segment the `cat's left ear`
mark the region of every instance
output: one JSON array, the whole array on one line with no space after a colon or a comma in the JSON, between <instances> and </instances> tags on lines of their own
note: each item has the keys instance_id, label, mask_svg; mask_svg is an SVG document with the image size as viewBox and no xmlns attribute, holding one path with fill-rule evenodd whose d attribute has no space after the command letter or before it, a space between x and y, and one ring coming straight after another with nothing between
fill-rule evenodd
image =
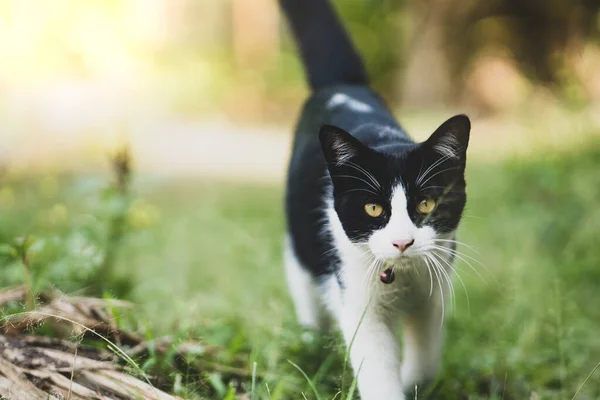
<instances>
[{"instance_id":1,"label":"cat's left ear","mask_svg":"<svg viewBox=\"0 0 600 400\"><path fill-rule=\"evenodd\" d=\"M469 118L464 113L450 118L441 125L429 138L426 142L431 149L444 157L462 162L466 162L466 152L469 140L471 126Z\"/></svg>"},{"instance_id":2,"label":"cat's left ear","mask_svg":"<svg viewBox=\"0 0 600 400\"><path fill-rule=\"evenodd\" d=\"M327 161L330 166L340 166L349 160L368 150L368 147L363 144L349 133L338 127L330 125L325 125L320 128L319 137L323 153Z\"/></svg>"}]
</instances>

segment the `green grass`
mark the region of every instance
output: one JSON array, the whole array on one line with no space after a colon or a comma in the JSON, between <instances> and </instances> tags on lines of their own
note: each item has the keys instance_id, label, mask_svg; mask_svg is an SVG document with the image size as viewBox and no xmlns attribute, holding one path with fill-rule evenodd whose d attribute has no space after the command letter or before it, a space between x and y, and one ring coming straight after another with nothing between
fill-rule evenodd
<instances>
[{"instance_id":1,"label":"green grass","mask_svg":"<svg viewBox=\"0 0 600 400\"><path fill-rule=\"evenodd\" d=\"M353 383L349 373L342 386L344 351L335 332L320 336L310 345L302 343L282 273L281 245L284 228L281 187L200 182L186 180L165 182L155 179L138 179L130 221L132 228L118 256L117 275L104 285L115 295L122 294L139 304L134 314L123 316L122 324L141 329L148 338L169 334L183 339L194 338L218 349L190 360L190 370L175 371L172 360L152 360L143 367L150 371L162 371L164 384L188 398L235 398L234 393L250 392L255 378L254 399L313 399L332 399L343 386L347 390L335 398L346 399ZM565 154L545 154L536 159L515 159L495 164L471 163L468 172L468 206L458 239L476 248L478 254L464 247L460 250L485 264L472 263L488 283L483 282L465 263L458 263L470 301L456 278L457 308L449 317L443 371L429 399L571 399L600 360L600 147L594 144ZM76 291L95 268L94 253L101 251L106 222L115 206L98 195L107 177L65 176L52 183L53 178L9 177L5 183L17 201L10 203L10 194L0 192L0 241L9 243L16 236L32 233L43 240L31 264L36 290L51 284L67 291ZM5 256L1 261L0 287L24 282L23 268ZM595 371L576 398L600 399L600 371Z\"/></svg>"}]
</instances>

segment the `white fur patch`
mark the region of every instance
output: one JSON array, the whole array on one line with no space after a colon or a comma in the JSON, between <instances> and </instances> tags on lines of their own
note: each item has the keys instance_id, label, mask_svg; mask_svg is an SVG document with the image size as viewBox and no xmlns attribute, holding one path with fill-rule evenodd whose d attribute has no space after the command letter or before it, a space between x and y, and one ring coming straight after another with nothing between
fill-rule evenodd
<instances>
[{"instance_id":1,"label":"white fur patch","mask_svg":"<svg viewBox=\"0 0 600 400\"><path fill-rule=\"evenodd\" d=\"M332 109L342 105L346 105L354 111L362 113L368 113L373 112L373 108L369 105L365 103L352 98L344 93L338 93L333 95L327 104L327 108Z\"/></svg>"},{"instance_id":2,"label":"white fur patch","mask_svg":"<svg viewBox=\"0 0 600 400\"><path fill-rule=\"evenodd\" d=\"M296 316L300 325L305 328L314 329L318 328L319 316L319 305L310 273L303 268L295 255L290 238L286 237L284 245L284 260L286 276L291 296L296 309Z\"/></svg>"},{"instance_id":3,"label":"white fur patch","mask_svg":"<svg viewBox=\"0 0 600 400\"><path fill-rule=\"evenodd\" d=\"M458 158L458 152L460 144L454 136L450 135L446 135L439 139L439 142L433 148L442 155L448 158Z\"/></svg>"}]
</instances>

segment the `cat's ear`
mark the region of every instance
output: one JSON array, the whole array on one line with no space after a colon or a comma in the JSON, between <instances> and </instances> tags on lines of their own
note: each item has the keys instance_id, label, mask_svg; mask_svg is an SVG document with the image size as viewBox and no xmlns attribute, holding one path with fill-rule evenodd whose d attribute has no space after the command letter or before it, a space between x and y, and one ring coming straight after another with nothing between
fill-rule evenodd
<instances>
[{"instance_id":1,"label":"cat's ear","mask_svg":"<svg viewBox=\"0 0 600 400\"><path fill-rule=\"evenodd\" d=\"M466 152L469 140L471 126L469 118L464 113L450 118L441 125L429 138L426 142L431 149L444 157L464 162L466 161Z\"/></svg>"},{"instance_id":2,"label":"cat's ear","mask_svg":"<svg viewBox=\"0 0 600 400\"><path fill-rule=\"evenodd\" d=\"M357 156L368 148L349 133L338 127L330 125L325 125L320 128L319 137L323 153L329 165L333 165L338 166L342 165L347 161Z\"/></svg>"}]
</instances>

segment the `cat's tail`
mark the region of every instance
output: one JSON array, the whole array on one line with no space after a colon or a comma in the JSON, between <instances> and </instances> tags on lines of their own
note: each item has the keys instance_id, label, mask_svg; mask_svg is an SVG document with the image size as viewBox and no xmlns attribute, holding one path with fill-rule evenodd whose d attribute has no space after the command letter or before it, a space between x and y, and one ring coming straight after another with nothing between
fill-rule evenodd
<instances>
[{"instance_id":1,"label":"cat's tail","mask_svg":"<svg viewBox=\"0 0 600 400\"><path fill-rule=\"evenodd\" d=\"M336 84L368 84L368 77L362 61L336 14L335 10L328 0L279 0L289 22L298 46L310 86L314 90Z\"/></svg>"}]
</instances>

